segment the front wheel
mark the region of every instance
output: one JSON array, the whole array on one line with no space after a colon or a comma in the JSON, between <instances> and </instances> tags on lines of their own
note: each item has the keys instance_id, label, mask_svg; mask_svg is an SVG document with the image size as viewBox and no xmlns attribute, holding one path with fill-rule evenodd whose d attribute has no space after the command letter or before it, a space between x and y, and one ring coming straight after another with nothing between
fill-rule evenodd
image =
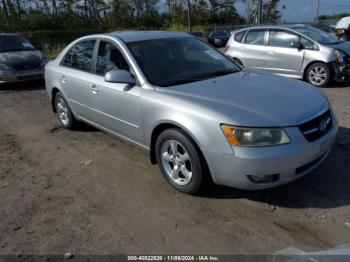
<instances>
[{"instance_id":1,"label":"front wheel","mask_svg":"<svg viewBox=\"0 0 350 262\"><path fill-rule=\"evenodd\" d=\"M160 134L156 142L156 156L161 172L169 184L179 191L190 194L195 194L208 183L209 172L205 162L198 148L191 138L179 129L169 129Z\"/></svg>"},{"instance_id":2,"label":"front wheel","mask_svg":"<svg viewBox=\"0 0 350 262\"><path fill-rule=\"evenodd\" d=\"M331 76L331 72L328 65L323 63L315 63L308 68L306 75L306 80L311 84L317 87L324 87L329 83Z\"/></svg>"}]
</instances>

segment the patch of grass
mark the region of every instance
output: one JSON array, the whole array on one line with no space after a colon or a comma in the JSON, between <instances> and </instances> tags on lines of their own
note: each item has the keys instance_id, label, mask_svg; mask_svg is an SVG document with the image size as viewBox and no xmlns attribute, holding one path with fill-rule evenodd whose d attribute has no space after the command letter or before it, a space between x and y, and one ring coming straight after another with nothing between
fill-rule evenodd
<instances>
[{"instance_id":1,"label":"patch of grass","mask_svg":"<svg viewBox=\"0 0 350 262\"><path fill-rule=\"evenodd\" d=\"M65 45L62 44L50 46L49 44L44 44L42 48L42 52L46 54L49 59L51 60L55 59L60 52L65 48Z\"/></svg>"}]
</instances>

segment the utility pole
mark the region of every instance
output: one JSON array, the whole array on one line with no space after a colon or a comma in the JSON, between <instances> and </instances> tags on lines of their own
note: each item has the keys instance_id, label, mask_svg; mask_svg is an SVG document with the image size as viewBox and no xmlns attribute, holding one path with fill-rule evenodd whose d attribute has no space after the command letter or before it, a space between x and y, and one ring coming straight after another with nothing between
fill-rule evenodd
<instances>
[{"instance_id":1,"label":"utility pole","mask_svg":"<svg viewBox=\"0 0 350 262\"><path fill-rule=\"evenodd\" d=\"M188 32L190 33L192 29L191 26L191 4L190 0L187 0L188 6L187 14L188 24Z\"/></svg>"},{"instance_id":2,"label":"utility pole","mask_svg":"<svg viewBox=\"0 0 350 262\"><path fill-rule=\"evenodd\" d=\"M315 18L316 22L318 22L320 9L320 0L317 0L317 7L316 20Z\"/></svg>"},{"instance_id":3,"label":"utility pole","mask_svg":"<svg viewBox=\"0 0 350 262\"><path fill-rule=\"evenodd\" d=\"M255 23L260 25L262 22L262 16L263 4L263 0L258 0L258 3L256 16Z\"/></svg>"}]
</instances>

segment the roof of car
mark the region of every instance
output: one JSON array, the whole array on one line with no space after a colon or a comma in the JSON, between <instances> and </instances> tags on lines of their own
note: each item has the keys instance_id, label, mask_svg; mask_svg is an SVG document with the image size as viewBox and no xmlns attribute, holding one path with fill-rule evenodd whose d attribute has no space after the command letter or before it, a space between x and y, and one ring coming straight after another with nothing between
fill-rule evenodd
<instances>
[{"instance_id":1,"label":"roof of car","mask_svg":"<svg viewBox=\"0 0 350 262\"><path fill-rule=\"evenodd\" d=\"M126 42L130 42L143 41L155 39L173 38L180 37L192 37L194 36L184 33L175 32L161 31L119 31L121 32L116 32L108 33L108 35L115 37L117 37L123 41Z\"/></svg>"},{"instance_id":2,"label":"roof of car","mask_svg":"<svg viewBox=\"0 0 350 262\"><path fill-rule=\"evenodd\" d=\"M266 24L268 25L263 25L253 26L241 28L237 30L231 31L234 33L241 31L255 29L262 29L269 28L284 29L282 28L292 29L299 26L299 27L304 26L308 26L304 24L282 24L278 25L272 24L270 25Z\"/></svg>"}]
</instances>

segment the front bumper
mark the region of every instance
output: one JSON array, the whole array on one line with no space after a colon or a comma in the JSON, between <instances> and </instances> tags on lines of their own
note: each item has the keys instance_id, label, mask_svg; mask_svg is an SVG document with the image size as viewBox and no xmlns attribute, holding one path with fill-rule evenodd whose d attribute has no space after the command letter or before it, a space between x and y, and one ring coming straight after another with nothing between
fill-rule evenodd
<instances>
[{"instance_id":1,"label":"front bumper","mask_svg":"<svg viewBox=\"0 0 350 262\"><path fill-rule=\"evenodd\" d=\"M250 147L237 147L233 148L233 155L209 151L204 151L212 176L214 183L241 189L252 190L266 189L289 183L307 174L320 165L326 159L330 152L335 141L338 129L338 123L333 113L333 127L325 136L314 142L308 142L297 127L292 127L284 129L288 134L292 142L289 144L270 147L248 148ZM256 183L251 181L247 176L259 176L274 175L279 174L278 180L270 183Z\"/></svg>"},{"instance_id":2,"label":"front bumper","mask_svg":"<svg viewBox=\"0 0 350 262\"><path fill-rule=\"evenodd\" d=\"M331 63L332 68L334 72L334 80L339 81L349 81L350 79L350 61L348 58L344 63L340 64L336 62Z\"/></svg>"},{"instance_id":3,"label":"front bumper","mask_svg":"<svg viewBox=\"0 0 350 262\"><path fill-rule=\"evenodd\" d=\"M39 80L44 78L44 68L38 68L40 69L27 70L15 71L7 73L0 73L0 84L11 83L25 81L35 80Z\"/></svg>"}]
</instances>

